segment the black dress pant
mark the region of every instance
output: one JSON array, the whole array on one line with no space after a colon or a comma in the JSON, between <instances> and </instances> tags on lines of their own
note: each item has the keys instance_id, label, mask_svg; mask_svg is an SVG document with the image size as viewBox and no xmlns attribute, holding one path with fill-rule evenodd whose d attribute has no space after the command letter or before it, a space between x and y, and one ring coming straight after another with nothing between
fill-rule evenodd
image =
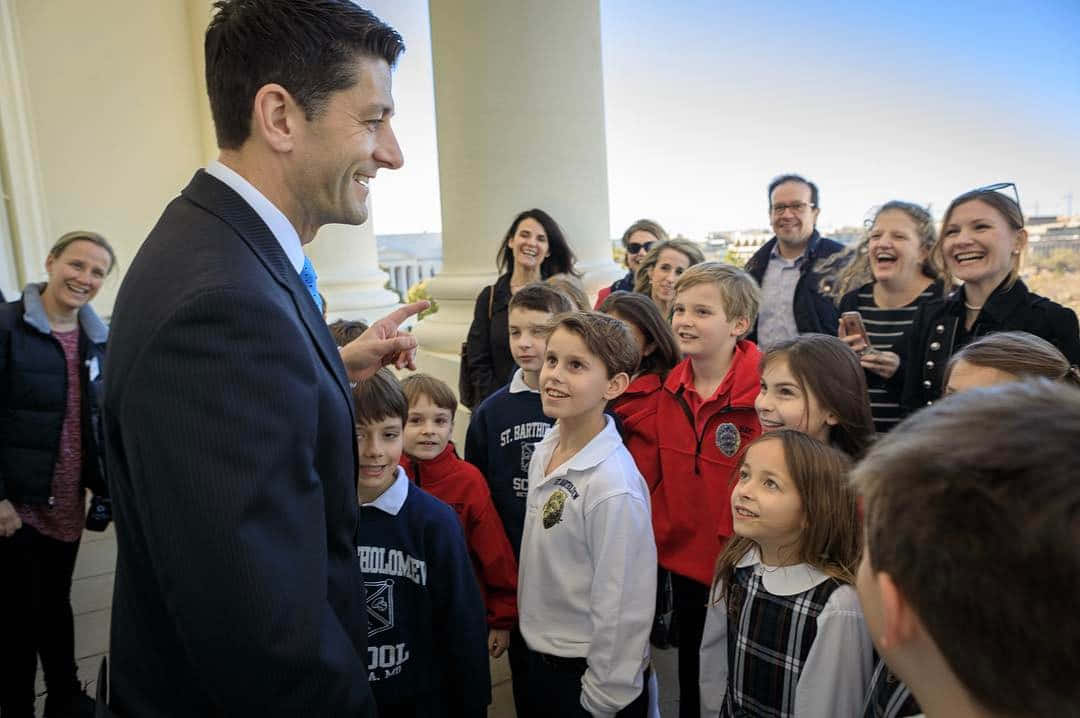
<instances>
[{"instance_id":1,"label":"black dress pant","mask_svg":"<svg viewBox=\"0 0 1080 718\"><path fill-rule=\"evenodd\" d=\"M706 617L709 587L694 580L675 573L671 573L674 610L679 629L678 662L679 696L679 718L700 718L699 664L699 654Z\"/></svg>"},{"instance_id":2,"label":"black dress pant","mask_svg":"<svg viewBox=\"0 0 1080 718\"><path fill-rule=\"evenodd\" d=\"M587 667L586 660L582 658L562 658L531 652L529 671L529 698L532 714L562 718L591 718L590 714L581 706L582 679ZM645 670L642 693L631 703L616 714L617 718L646 718L648 714L650 669Z\"/></svg>"},{"instance_id":3,"label":"black dress pant","mask_svg":"<svg viewBox=\"0 0 1080 718\"><path fill-rule=\"evenodd\" d=\"M528 647L516 624L510 633L510 641L508 649L508 658L511 674L513 698L517 718L538 718L543 714L534 710L529 701L529 668L532 660L530 656L532 652Z\"/></svg>"},{"instance_id":4,"label":"black dress pant","mask_svg":"<svg viewBox=\"0 0 1080 718\"><path fill-rule=\"evenodd\" d=\"M36 661L40 655L47 690L53 702L73 696L80 690L75 662L73 615L70 600L73 571L80 541L64 542L45 536L26 524L12 536L0 539L0 571L3 587L0 591L0 616L3 622L4 641L0 653L0 717L5 718L34 718Z\"/></svg>"}]
</instances>

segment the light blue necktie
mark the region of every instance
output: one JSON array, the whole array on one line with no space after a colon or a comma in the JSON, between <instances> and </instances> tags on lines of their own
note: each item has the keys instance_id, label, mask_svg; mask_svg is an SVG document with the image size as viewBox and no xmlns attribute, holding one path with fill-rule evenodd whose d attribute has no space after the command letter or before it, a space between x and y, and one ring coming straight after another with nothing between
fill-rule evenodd
<instances>
[{"instance_id":1,"label":"light blue necktie","mask_svg":"<svg viewBox=\"0 0 1080 718\"><path fill-rule=\"evenodd\" d=\"M323 303L317 289L317 275L309 258L305 257L305 261L299 276L304 284L307 288L314 302L320 313L323 311Z\"/></svg>"}]
</instances>

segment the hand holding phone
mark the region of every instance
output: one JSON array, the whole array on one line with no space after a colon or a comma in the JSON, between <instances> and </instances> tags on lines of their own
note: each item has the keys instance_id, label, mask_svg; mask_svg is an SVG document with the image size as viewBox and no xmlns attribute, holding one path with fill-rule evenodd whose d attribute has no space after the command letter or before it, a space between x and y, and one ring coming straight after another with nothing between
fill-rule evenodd
<instances>
[{"instance_id":1,"label":"hand holding phone","mask_svg":"<svg viewBox=\"0 0 1080 718\"><path fill-rule=\"evenodd\" d=\"M856 311L849 311L841 314L839 325L839 337L845 341L857 354L862 355L874 351L867 334L860 313Z\"/></svg>"}]
</instances>

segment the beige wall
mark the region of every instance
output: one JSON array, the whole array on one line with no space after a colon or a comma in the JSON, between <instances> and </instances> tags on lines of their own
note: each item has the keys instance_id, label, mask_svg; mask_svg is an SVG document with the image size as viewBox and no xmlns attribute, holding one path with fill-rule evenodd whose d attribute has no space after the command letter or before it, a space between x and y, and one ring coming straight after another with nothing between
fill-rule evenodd
<instances>
[{"instance_id":1,"label":"beige wall","mask_svg":"<svg viewBox=\"0 0 1080 718\"><path fill-rule=\"evenodd\" d=\"M15 12L38 160L45 194L46 224L51 239L74 228L98 230L113 242L123 271L167 203L204 162L201 106L207 99L198 93L189 6L176 0L93 0L16 0ZM100 313L109 314L122 274L111 276L94 304Z\"/></svg>"}]
</instances>

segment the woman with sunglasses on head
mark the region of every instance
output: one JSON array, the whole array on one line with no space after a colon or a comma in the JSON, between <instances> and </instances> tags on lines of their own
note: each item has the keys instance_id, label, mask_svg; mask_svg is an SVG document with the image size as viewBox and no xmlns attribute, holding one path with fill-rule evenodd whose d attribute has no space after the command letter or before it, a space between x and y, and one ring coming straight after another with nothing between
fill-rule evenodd
<instances>
[{"instance_id":1,"label":"woman with sunglasses on head","mask_svg":"<svg viewBox=\"0 0 1080 718\"><path fill-rule=\"evenodd\" d=\"M648 252L656 243L668 241L669 237L659 223L649 219L640 219L628 227L620 239L625 250L625 263L629 271L626 275L615 282L609 287L600 289L595 305L597 310L611 293L618 291L634 292L636 274Z\"/></svg>"},{"instance_id":2,"label":"woman with sunglasses on head","mask_svg":"<svg viewBox=\"0 0 1080 718\"><path fill-rule=\"evenodd\" d=\"M878 433L888 431L901 420L900 393L903 383L908 335L920 304L942 296L942 285L929 255L936 241L936 232L933 219L927 210L913 203L892 200L878 208L868 226L866 238L852 251L834 254L825 262L836 261L840 269L832 288L839 300L840 312L859 312L866 330L867 344L861 335L848 333L842 321L839 327L839 337L860 354L860 362L866 374L875 428Z\"/></svg>"},{"instance_id":3,"label":"woman with sunglasses on head","mask_svg":"<svg viewBox=\"0 0 1080 718\"><path fill-rule=\"evenodd\" d=\"M1080 363L1080 330L1075 312L1029 290L1019 276L1020 260L1028 241L1015 184L1005 183L969 191L954 199L945 212L940 236L931 253L932 259L943 271L947 296L922 305L913 325L908 346L909 370L905 372L901 403L904 410L910 412L935 400L942 394L944 374L951 356L976 338L999 331L1024 331L1045 339L1060 350L1071 364Z\"/></svg>"}]
</instances>

